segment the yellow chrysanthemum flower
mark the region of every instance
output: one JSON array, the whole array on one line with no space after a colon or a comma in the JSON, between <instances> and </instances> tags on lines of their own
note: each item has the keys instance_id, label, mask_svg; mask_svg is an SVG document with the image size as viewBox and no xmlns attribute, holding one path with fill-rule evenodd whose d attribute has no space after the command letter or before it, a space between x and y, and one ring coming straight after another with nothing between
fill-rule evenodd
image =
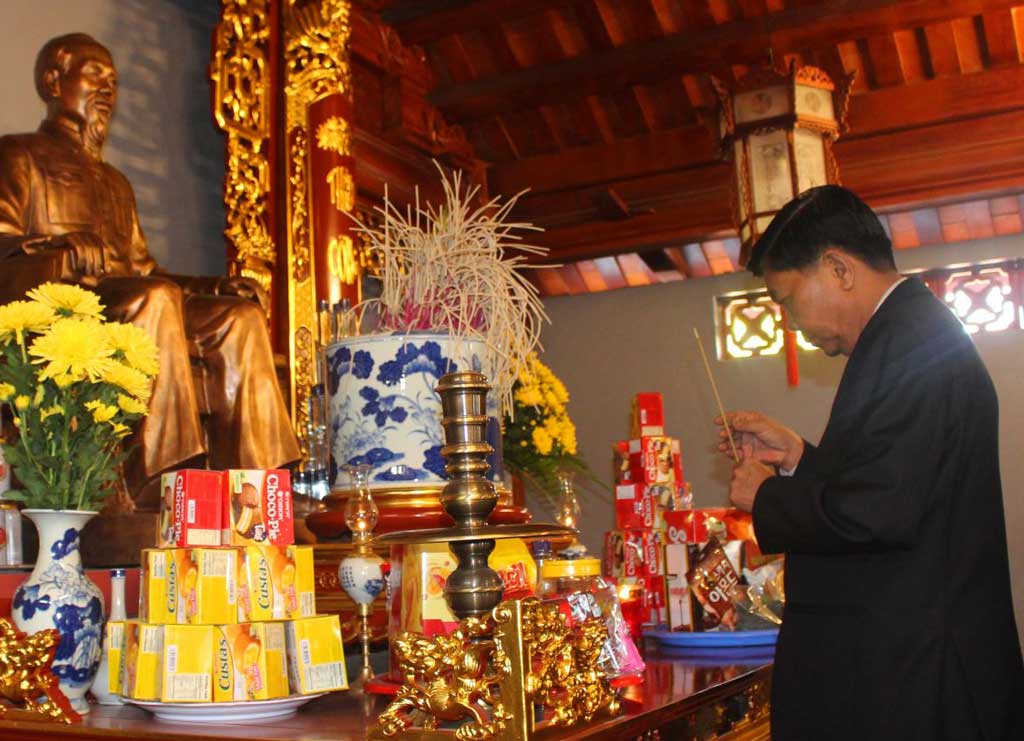
<instances>
[{"instance_id":1,"label":"yellow chrysanthemum flower","mask_svg":"<svg viewBox=\"0 0 1024 741\"><path fill-rule=\"evenodd\" d=\"M118 406L125 412L129 414L134 414L143 415L147 413L148 409L148 405L137 399L123 394L118 394Z\"/></svg>"},{"instance_id":2,"label":"yellow chrysanthemum flower","mask_svg":"<svg viewBox=\"0 0 1024 741\"><path fill-rule=\"evenodd\" d=\"M13 339L21 345L24 341L24 332L43 331L52 324L57 317L53 309L46 305L33 301L14 301L0 307L0 343L5 343Z\"/></svg>"},{"instance_id":3,"label":"yellow chrysanthemum flower","mask_svg":"<svg viewBox=\"0 0 1024 741\"><path fill-rule=\"evenodd\" d=\"M30 401L29 397L26 395L19 395L14 399L14 404L15 408L19 411L25 411L29 407Z\"/></svg>"},{"instance_id":4,"label":"yellow chrysanthemum flower","mask_svg":"<svg viewBox=\"0 0 1024 741\"><path fill-rule=\"evenodd\" d=\"M151 380L145 374L138 370L121 363L113 362L105 370L101 379L117 386L130 395L148 404L151 394Z\"/></svg>"},{"instance_id":5,"label":"yellow chrysanthemum flower","mask_svg":"<svg viewBox=\"0 0 1024 741\"><path fill-rule=\"evenodd\" d=\"M59 374L52 379L59 389L63 389L66 388L80 379L75 377L74 375L65 373L66 374Z\"/></svg>"},{"instance_id":6,"label":"yellow chrysanthemum flower","mask_svg":"<svg viewBox=\"0 0 1024 741\"><path fill-rule=\"evenodd\" d=\"M110 357L113 351L107 340L101 324L93 320L73 318L62 318L54 322L47 332L35 339L29 348L29 354L35 358L34 363L47 363L40 374L41 379L53 378L67 374L78 380L87 376L92 381L102 376L111 364Z\"/></svg>"},{"instance_id":7,"label":"yellow chrysanthemum flower","mask_svg":"<svg viewBox=\"0 0 1024 741\"><path fill-rule=\"evenodd\" d=\"M32 401L32 406L39 406L43 400L45 392L45 388L43 384L38 384Z\"/></svg>"},{"instance_id":8,"label":"yellow chrysanthemum flower","mask_svg":"<svg viewBox=\"0 0 1024 741\"><path fill-rule=\"evenodd\" d=\"M93 420L98 423L108 422L114 419L118 412L118 407L106 404L98 400L94 400L85 403L85 408L92 412Z\"/></svg>"},{"instance_id":9,"label":"yellow chrysanthemum flower","mask_svg":"<svg viewBox=\"0 0 1024 741\"><path fill-rule=\"evenodd\" d=\"M128 365L150 376L155 376L159 370L158 350L155 343L146 331L133 325L124 323L108 323L103 326L108 339L115 352L115 356L122 356Z\"/></svg>"},{"instance_id":10,"label":"yellow chrysanthemum flower","mask_svg":"<svg viewBox=\"0 0 1024 741\"><path fill-rule=\"evenodd\" d=\"M553 439L543 427L535 427L532 432L532 440L535 448L539 454L546 455L550 453L553 445Z\"/></svg>"},{"instance_id":11,"label":"yellow chrysanthemum flower","mask_svg":"<svg viewBox=\"0 0 1024 741\"><path fill-rule=\"evenodd\" d=\"M0 402L6 402L15 394L16 388L12 384L4 382L6 383L0 383Z\"/></svg>"},{"instance_id":12,"label":"yellow chrysanthemum flower","mask_svg":"<svg viewBox=\"0 0 1024 741\"><path fill-rule=\"evenodd\" d=\"M43 421L52 416L65 414L63 406L56 404L53 406L40 410L40 419Z\"/></svg>"},{"instance_id":13,"label":"yellow chrysanthemum flower","mask_svg":"<svg viewBox=\"0 0 1024 741\"><path fill-rule=\"evenodd\" d=\"M75 285L49 282L31 290L27 294L29 298L49 307L58 314L65 317L77 316L81 317L102 318L103 306L98 295Z\"/></svg>"},{"instance_id":14,"label":"yellow chrysanthemum flower","mask_svg":"<svg viewBox=\"0 0 1024 741\"><path fill-rule=\"evenodd\" d=\"M113 429L115 437L120 438L127 436L131 432L131 428L125 424L119 423L113 423Z\"/></svg>"},{"instance_id":15,"label":"yellow chrysanthemum flower","mask_svg":"<svg viewBox=\"0 0 1024 741\"><path fill-rule=\"evenodd\" d=\"M541 393L537 388L529 386L523 386L516 390L514 394L514 400L525 406L540 406L543 402L543 397Z\"/></svg>"}]
</instances>

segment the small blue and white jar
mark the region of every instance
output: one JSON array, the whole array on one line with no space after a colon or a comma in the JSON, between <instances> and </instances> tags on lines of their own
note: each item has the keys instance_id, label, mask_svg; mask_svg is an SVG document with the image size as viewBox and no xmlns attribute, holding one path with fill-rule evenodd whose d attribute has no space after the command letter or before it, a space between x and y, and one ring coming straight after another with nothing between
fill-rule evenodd
<instances>
[{"instance_id":1,"label":"small blue and white jar","mask_svg":"<svg viewBox=\"0 0 1024 741\"><path fill-rule=\"evenodd\" d=\"M91 511L26 509L21 513L35 524L39 534L39 553L33 571L15 592L12 604L12 617L18 629L29 634L54 627L61 635L51 668L54 675L58 677L60 687L78 713L88 713L90 708L84 696L92 684L100 663L105 610L102 592L83 572L79 547L80 533L87 521L98 513Z\"/></svg>"},{"instance_id":2,"label":"small blue and white jar","mask_svg":"<svg viewBox=\"0 0 1024 741\"><path fill-rule=\"evenodd\" d=\"M345 557L339 565L339 580L344 590L357 605L371 605L384 588L383 560L373 552L366 554L357 553Z\"/></svg>"}]
</instances>

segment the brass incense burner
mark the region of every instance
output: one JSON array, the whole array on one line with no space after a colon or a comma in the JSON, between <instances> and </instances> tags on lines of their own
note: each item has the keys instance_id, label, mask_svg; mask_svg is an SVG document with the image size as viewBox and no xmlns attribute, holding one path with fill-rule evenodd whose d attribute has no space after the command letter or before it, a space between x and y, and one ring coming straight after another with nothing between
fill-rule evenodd
<instances>
[{"instance_id":1,"label":"brass incense burner","mask_svg":"<svg viewBox=\"0 0 1024 741\"><path fill-rule=\"evenodd\" d=\"M403 686L367 736L378 741L396 737L426 741L436 739L527 741L540 728L553 725L569 726L592 719L600 710L615 715L620 706L606 676L594 667L608 635L603 619L590 619L570 629L557 606L544 604L535 598L504 601L501 577L487 564L496 539L563 536L577 531L565 527L545 524L487 525L487 519L499 500L493 485L487 480L486 395L490 387L483 373L468 371L444 375L437 388L442 400L446 469L450 479L441 496L442 507L455 520L455 527L390 533L375 538L375 544L448 543L459 564L445 584L445 599L460 622L453 634L428 637L404 632L391 641L402 673Z\"/></svg>"}]
</instances>

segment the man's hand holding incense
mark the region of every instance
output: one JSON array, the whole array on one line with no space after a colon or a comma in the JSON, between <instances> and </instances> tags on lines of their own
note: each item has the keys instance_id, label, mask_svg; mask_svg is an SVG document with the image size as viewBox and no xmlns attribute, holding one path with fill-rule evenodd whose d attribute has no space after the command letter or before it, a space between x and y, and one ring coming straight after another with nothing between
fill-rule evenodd
<instances>
[{"instance_id":1,"label":"man's hand holding incense","mask_svg":"<svg viewBox=\"0 0 1024 741\"><path fill-rule=\"evenodd\" d=\"M758 412L746 411L737 411L726 414L726 420L732 432L736 447L742 461L751 460L789 470L796 469L804 450L803 439L793 430ZM722 417L715 417L714 423L721 427L719 434L720 439L719 450L730 456L732 455Z\"/></svg>"}]
</instances>

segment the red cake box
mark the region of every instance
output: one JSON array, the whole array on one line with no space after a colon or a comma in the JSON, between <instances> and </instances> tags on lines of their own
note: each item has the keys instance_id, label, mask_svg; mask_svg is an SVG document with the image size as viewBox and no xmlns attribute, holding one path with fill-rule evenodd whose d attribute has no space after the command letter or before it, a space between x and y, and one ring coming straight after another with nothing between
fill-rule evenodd
<instances>
[{"instance_id":1,"label":"red cake box","mask_svg":"<svg viewBox=\"0 0 1024 741\"><path fill-rule=\"evenodd\" d=\"M666 576L643 576L632 579L624 579L622 583L632 583L643 586L642 607L643 622L653 624L668 623L668 616L666 592Z\"/></svg>"},{"instance_id":2,"label":"red cake box","mask_svg":"<svg viewBox=\"0 0 1024 741\"><path fill-rule=\"evenodd\" d=\"M709 519L724 524L727 540L735 540L750 541L755 540L752 518L750 514L734 508L706 508L662 513L667 543L707 543Z\"/></svg>"},{"instance_id":3,"label":"red cake box","mask_svg":"<svg viewBox=\"0 0 1024 741\"><path fill-rule=\"evenodd\" d=\"M624 533L618 529L611 531L606 531L604 541L602 571L604 576L611 578L618 578L623 576L624 568Z\"/></svg>"},{"instance_id":4,"label":"red cake box","mask_svg":"<svg viewBox=\"0 0 1024 741\"><path fill-rule=\"evenodd\" d=\"M643 533L642 540L642 575L647 576L657 576L665 574L664 544L661 532L657 530L651 530Z\"/></svg>"},{"instance_id":5,"label":"red cake box","mask_svg":"<svg viewBox=\"0 0 1024 741\"><path fill-rule=\"evenodd\" d=\"M629 440L629 454L632 480L636 483L646 485L676 483L682 484L683 480L679 440L663 436L649 436Z\"/></svg>"},{"instance_id":6,"label":"red cake box","mask_svg":"<svg viewBox=\"0 0 1024 741\"><path fill-rule=\"evenodd\" d=\"M642 392L636 394L632 403L631 426L631 436L637 438L648 436L661 436L665 434L664 419L664 410L662 393L657 392Z\"/></svg>"},{"instance_id":7,"label":"red cake box","mask_svg":"<svg viewBox=\"0 0 1024 741\"><path fill-rule=\"evenodd\" d=\"M224 545L267 545L286 546L294 543L293 513L290 473L285 469L250 470L230 470L225 477L223 505L225 509L225 516L222 521L226 528L222 541Z\"/></svg>"},{"instance_id":8,"label":"red cake box","mask_svg":"<svg viewBox=\"0 0 1024 741\"><path fill-rule=\"evenodd\" d=\"M623 549L623 576L629 578L637 578L643 576L643 561L644 530L630 530L624 532Z\"/></svg>"},{"instance_id":9,"label":"red cake box","mask_svg":"<svg viewBox=\"0 0 1024 741\"><path fill-rule=\"evenodd\" d=\"M163 474L161 478L161 510L157 546L161 548L199 546L217 546L221 544L222 510L222 473L208 470L186 469Z\"/></svg>"},{"instance_id":10,"label":"red cake box","mask_svg":"<svg viewBox=\"0 0 1024 741\"><path fill-rule=\"evenodd\" d=\"M649 488L640 484L623 484L616 487L616 529L633 529L652 528L655 524L655 503L653 493Z\"/></svg>"}]
</instances>

